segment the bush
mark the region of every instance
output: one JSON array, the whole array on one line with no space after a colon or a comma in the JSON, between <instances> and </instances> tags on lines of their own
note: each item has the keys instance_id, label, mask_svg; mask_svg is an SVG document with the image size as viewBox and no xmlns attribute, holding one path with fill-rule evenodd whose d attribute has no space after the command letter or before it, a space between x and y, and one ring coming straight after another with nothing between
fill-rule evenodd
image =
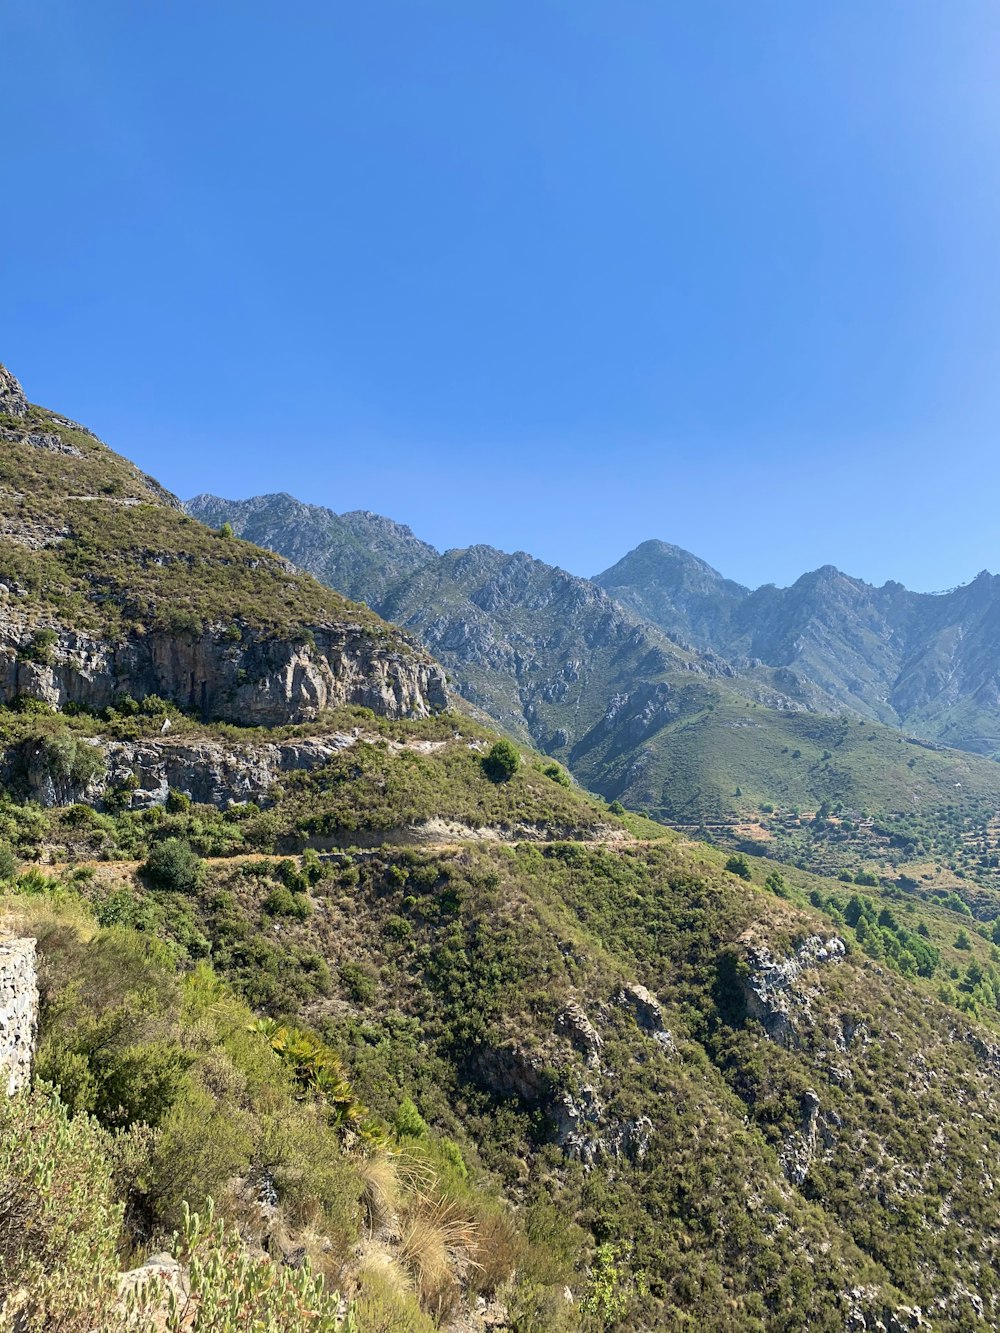
<instances>
[{"instance_id":1,"label":"bush","mask_svg":"<svg viewBox=\"0 0 1000 1333\"><path fill-rule=\"evenodd\" d=\"M751 867L746 857L740 852L729 857L725 865L725 869L729 872L736 875L745 880L749 881L752 877Z\"/></svg>"},{"instance_id":2,"label":"bush","mask_svg":"<svg viewBox=\"0 0 1000 1333\"><path fill-rule=\"evenodd\" d=\"M201 882L203 867L201 859L186 840L173 836L155 844L151 850L142 868L149 881L157 888L177 892L193 892Z\"/></svg>"},{"instance_id":3,"label":"bush","mask_svg":"<svg viewBox=\"0 0 1000 1333\"><path fill-rule=\"evenodd\" d=\"M516 747L509 741L503 738L495 743L482 762L483 770L492 782L501 783L510 780L520 765L520 755Z\"/></svg>"},{"instance_id":4,"label":"bush","mask_svg":"<svg viewBox=\"0 0 1000 1333\"><path fill-rule=\"evenodd\" d=\"M626 812L624 805L618 800L614 800L609 804L608 809L610 813L618 817L624 816Z\"/></svg>"}]
</instances>

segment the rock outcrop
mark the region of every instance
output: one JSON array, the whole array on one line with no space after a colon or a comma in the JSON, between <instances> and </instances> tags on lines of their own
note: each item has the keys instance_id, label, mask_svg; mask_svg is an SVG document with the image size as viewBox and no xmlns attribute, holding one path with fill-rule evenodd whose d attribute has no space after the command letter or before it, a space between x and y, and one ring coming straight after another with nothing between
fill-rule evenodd
<instances>
[{"instance_id":1,"label":"rock outcrop","mask_svg":"<svg viewBox=\"0 0 1000 1333\"><path fill-rule=\"evenodd\" d=\"M35 941L31 939L17 939L0 943L0 1091L12 1096L28 1085L37 1028L39 999L37 983Z\"/></svg>"},{"instance_id":2,"label":"rock outcrop","mask_svg":"<svg viewBox=\"0 0 1000 1333\"><path fill-rule=\"evenodd\" d=\"M747 1015L760 1022L769 1037L780 1045L793 1046L798 1043L800 1026L811 1021L809 996L804 988L794 985L804 971L842 960L846 952L844 942L837 936L826 939L812 935L788 958L776 960L765 946L749 948L747 957L751 972L743 982L742 989Z\"/></svg>"},{"instance_id":3,"label":"rock outcrop","mask_svg":"<svg viewBox=\"0 0 1000 1333\"><path fill-rule=\"evenodd\" d=\"M0 414L17 417L24 417L27 413L28 405L20 384L14 376L0 363Z\"/></svg>"},{"instance_id":4,"label":"rock outcrop","mask_svg":"<svg viewBox=\"0 0 1000 1333\"><path fill-rule=\"evenodd\" d=\"M669 1053L674 1053L676 1048L672 1035L664 1024L662 1007L658 999L644 986L637 984L624 985L615 998L616 1003L630 1012L641 1030L653 1038Z\"/></svg>"},{"instance_id":5,"label":"rock outcrop","mask_svg":"<svg viewBox=\"0 0 1000 1333\"><path fill-rule=\"evenodd\" d=\"M385 717L421 717L448 706L444 672L436 663L402 639L348 623L314 626L296 639L270 638L243 626L235 639L231 627L212 627L197 635L156 632L132 634L117 644L53 625L55 641L46 647L42 661L32 647L32 632L0 611L0 702L9 704L22 696L42 700L59 709L71 704L100 712L126 694L137 700L156 695L204 717L264 727L315 720L324 710L345 705L361 705Z\"/></svg>"},{"instance_id":6,"label":"rock outcrop","mask_svg":"<svg viewBox=\"0 0 1000 1333\"><path fill-rule=\"evenodd\" d=\"M184 740L104 741L79 738L75 746L91 748L100 761L73 769L44 739L30 740L6 752L0 765L0 778L8 788L46 808L82 803L98 807L114 792L116 806L141 809L164 804L171 791L184 794L194 802L222 808L250 801L267 806L274 785L286 774L320 768L358 740L354 734L335 732L319 737L262 744L228 745L216 740Z\"/></svg>"}]
</instances>

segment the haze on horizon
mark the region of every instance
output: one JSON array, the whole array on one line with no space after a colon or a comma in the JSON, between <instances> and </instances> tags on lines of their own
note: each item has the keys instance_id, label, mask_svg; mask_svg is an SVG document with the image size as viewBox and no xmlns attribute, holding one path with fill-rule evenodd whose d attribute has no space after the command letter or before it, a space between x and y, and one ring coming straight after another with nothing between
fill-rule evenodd
<instances>
[{"instance_id":1,"label":"haze on horizon","mask_svg":"<svg viewBox=\"0 0 1000 1333\"><path fill-rule=\"evenodd\" d=\"M786 583L828 562L866 581L937 591L999 566L994 498L999 484L1000 215L1000 11L981 0L954 9L925 1L809 7L778 0L764 11L728 0L697 6L550 0L528 7L391 0L361 9L308 0L292 12L258 0L165 6L13 0L0 16L7 174L21 202L0 219L5 311L0 354L34 399L70 412L181 495L287 492L338 511L365 508L393 517L439 548L488 543L593 575L648 537L676 543L743 584Z\"/></svg>"}]
</instances>

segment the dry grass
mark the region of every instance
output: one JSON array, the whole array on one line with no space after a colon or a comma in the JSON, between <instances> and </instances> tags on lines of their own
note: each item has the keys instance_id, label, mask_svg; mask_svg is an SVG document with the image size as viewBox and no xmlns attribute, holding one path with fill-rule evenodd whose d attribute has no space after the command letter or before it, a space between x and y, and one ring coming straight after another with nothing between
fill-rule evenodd
<instances>
[{"instance_id":1,"label":"dry grass","mask_svg":"<svg viewBox=\"0 0 1000 1333\"><path fill-rule=\"evenodd\" d=\"M358 1160L356 1169L363 1186L361 1201L367 1229L373 1235L393 1227L399 1211L403 1195L403 1187L395 1160L391 1154L376 1153Z\"/></svg>"},{"instance_id":2,"label":"dry grass","mask_svg":"<svg viewBox=\"0 0 1000 1333\"><path fill-rule=\"evenodd\" d=\"M458 1203L445 1199L434 1200L417 1195L404 1214L399 1252L400 1259L414 1277L422 1305L439 1318L453 1311L461 1297L461 1279L480 1266L475 1258L478 1247L478 1225Z\"/></svg>"}]
</instances>

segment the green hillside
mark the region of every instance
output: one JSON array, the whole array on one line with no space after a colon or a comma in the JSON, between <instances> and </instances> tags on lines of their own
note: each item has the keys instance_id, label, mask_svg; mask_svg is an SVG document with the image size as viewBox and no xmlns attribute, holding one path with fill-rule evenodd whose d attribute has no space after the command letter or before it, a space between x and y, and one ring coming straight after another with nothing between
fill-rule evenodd
<instances>
[{"instance_id":1,"label":"green hillside","mask_svg":"<svg viewBox=\"0 0 1000 1333\"><path fill-rule=\"evenodd\" d=\"M801 712L779 712L719 693L691 698L686 708L638 746L625 748L613 734L591 746L588 739L574 750L570 762L582 781L634 808L647 809L656 817L679 824L737 820L771 809L813 811L825 802L863 813L929 812L946 805L1000 809L1000 765L969 753L928 744L875 722Z\"/></svg>"},{"instance_id":2,"label":"green hillside","mask_svg":"<svg viewBox=\"0 0 1000 1333\"><path fill-rule=\"evenodd\" d=\"M891 903L873 890L867 925L849 926L851 890L794 872L776 880L768 864L745 863L750 880L725 871L721 854L675 842L595 848L573 843L342 853L325 863L263 860L204 865L193 886L160 887L109 866L57 884L29 877L7 906L62 918L81 892L100 921L162 938L196 986L203 955L258 1011L308 1024L341 1059L350 1084L377 1124L399 1125L438 1163L433 1144L447 1137L469 1180L495 1181L531 1238L532 1260L515 1282L493 1270L511 1328L673 1329L694 1321L735 1329L841 1329L853 1313L933 1311L933 1327L959 1331L975 1316L971 1292L990 1311L1000 1299L990 1258L997 1218L983 1174L1000 1121L991 1062L1000 982L990 945L974 932L967 948L955 947L965 918L944 908ZM90 1068L99 1120L109 1055L53 986L39 1072ZM177 1159L174 1190L222 1189L236 1151L255 1159L254 1134L188 1179L186 1162L211 1122ZM202 1076L189 1074L164 1090L160 1122L175 1136ZM341 1195L326 1223L335 1247L367 1224ZM773 991L762 985L771 958L802 961L802 977ZM72 978L63 930L39 931L56 974ZM572 1307L556 1298L553 1278L575 1289ZM130 982L102 982L104 1007Z\"/></svg>"}]
</instances>

